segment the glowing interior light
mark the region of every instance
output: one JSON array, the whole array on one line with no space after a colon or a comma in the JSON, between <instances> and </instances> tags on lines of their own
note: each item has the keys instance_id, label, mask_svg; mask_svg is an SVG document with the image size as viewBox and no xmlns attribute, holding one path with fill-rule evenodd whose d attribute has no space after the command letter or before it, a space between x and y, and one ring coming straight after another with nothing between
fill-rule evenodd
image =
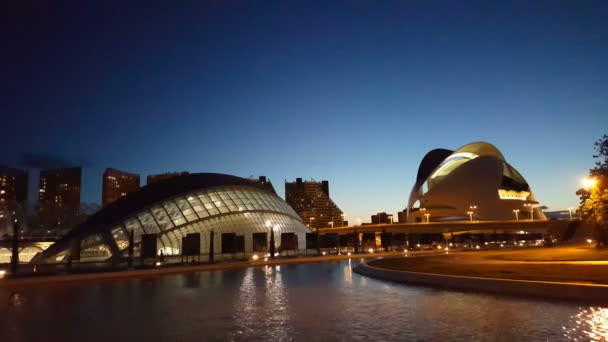
<instances>
[{"instance_id":1,"label":"glowing interior light","mask_svg":"<svg viewBox=\"0 0 608 342\"><path fill-rule=\"evenodd\" d=\"M517 191L513 190L499 189L498 192L499 198L505 200L518 200L525 201L531 193L527 191Z\"/></svg>"},{"instance_id":2,"label":"glowing interior light","mask_svg":"<svg viewBox=\"0 0 608 342\"><path fill-rule=\"evenodd\" d=\"M369 253L373 253L374 251L374 250L370 248L368 251Z\"/></svg>"},{"instance_id":3,"label":"glowing interior light","mask_svg":"<svg viewBox=\"0 0 608 342\"><path fill-rule=\"evenodd\" d=\"M350 256L351 256L351 252L348 252L347 255Z\"/></svg>"},{"instance_id":4,"label":"glowing interior light","mask_svg":"<svg viewBox=\"0 0 608 342\"><path fill-rule=\"evenodd\" d=\"M259 256L256 254L255 253L252 257L252 261L253 259L254 261L259 259Z\"/></svg>"},{"instance_id":5,"label":"glowing interior light","mask_svg":"<svg viewBox=\"0 0 608 342\"><path fill-rule=\"evenodd\" d=\"M162 265L160 261L157 261L155 265L157 266L161 266Z\"/></svg>"}]
</instances>

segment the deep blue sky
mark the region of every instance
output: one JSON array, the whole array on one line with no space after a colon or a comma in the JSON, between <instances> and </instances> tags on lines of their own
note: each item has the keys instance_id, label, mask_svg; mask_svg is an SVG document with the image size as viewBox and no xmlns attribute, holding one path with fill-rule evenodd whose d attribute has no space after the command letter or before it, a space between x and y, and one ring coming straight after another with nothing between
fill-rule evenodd
<instances>
[{"instance_id":1,"label":"deep blue sky","mask_svg":"<svg viewBox=\"0 0 608 342\"><path fill-rule=\"evenodd\" d=\"M245 176L268 175L282 196L285 181L299 177L330 180L331 195L352 222L382 209L393 213L404 208L421 158L430 148L455 148L478 139L494 143L527 179L540 202L555 210L578 204L574 192L593 161L593 142L608 130L608 1L481 1L475 2L415 0L389 1L203 1L81 2L65 3L37 1L30 7L5 5L2 28L8 38L2 57L3 98L1 102L3 164L42 166L84 164L83 202L100 202L102 169L112 167L143 174L171 171L219 172Z\"/></svg>"}]
</instances>

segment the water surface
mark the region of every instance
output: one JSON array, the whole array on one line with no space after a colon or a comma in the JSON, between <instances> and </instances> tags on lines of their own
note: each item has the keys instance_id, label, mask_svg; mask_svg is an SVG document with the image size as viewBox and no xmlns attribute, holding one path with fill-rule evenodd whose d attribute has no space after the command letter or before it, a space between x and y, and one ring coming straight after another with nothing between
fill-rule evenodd
<instances>
[{"instance_id":1,"label":"water surface","mask_svg":"<svg viewBox=\"0 0 608 342\"><path fill-rule=\"evenodd\" d=\"M356 261L337 262L248 268L244 269L181 274L149 278L125 279L29 286L16 290L0 289L0 336L2 341L139 341L147 339L154 341L396 341L461 340L497 341L599 339L608 337L608 309L564 303L441 290L391 283L364 277L351 272L351 267Z\"/></svg>"}]
</instances>

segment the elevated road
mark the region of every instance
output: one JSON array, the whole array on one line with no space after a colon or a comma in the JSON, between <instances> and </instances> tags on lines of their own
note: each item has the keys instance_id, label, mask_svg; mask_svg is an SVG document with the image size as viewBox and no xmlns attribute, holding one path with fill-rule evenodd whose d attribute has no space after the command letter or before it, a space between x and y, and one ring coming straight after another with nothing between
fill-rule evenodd
<instances>
[{"instance_id":1,"label":"elevated road","mask_svg":"<svg viewBox=\"0 0 608 342\"><path fill-rule=\"evenodd\" d=\"M336 233L341 234L358 233L377 233L381 232L415 234L439 234L451 233L455 234L470 233L516 233L522 231L530 233L547 233L553 231L564 231L570 221L564 220L522 220L518 221L512 220L506 221L473 221L445 222L411 223L375 224L366 225L319 229L319 234Z\"/></svg>"}]
</instances>

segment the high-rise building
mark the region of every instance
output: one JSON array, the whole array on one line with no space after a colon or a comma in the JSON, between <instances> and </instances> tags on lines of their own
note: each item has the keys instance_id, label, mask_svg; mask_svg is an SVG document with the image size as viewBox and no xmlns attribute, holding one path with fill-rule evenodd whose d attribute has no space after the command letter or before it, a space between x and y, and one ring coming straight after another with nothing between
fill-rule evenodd
<instances>
[{"instance_id":1,"label":"high-rise building","mask_svg":"<svg viewBox=\"0 0 608 342\"><path fill-rule=\"evenodd\" d=\"M111 168L107 168L103 174L102 187L102 205L103 207L130 193L140 188L140 175L126 172Z\"/></svg>"},{"instance_id":2,"label":"high-rise building","mask_svg":"<svg viewBox=\"0 0 608 342\"><path fill-rule=\"evenodd\" d=\"M0 202L10 201L14 201L21 204L27 200L27 191L28 175L27 171L14 168L0 168Z\"/></svg>"},{"instance_id":3,"label":"high-rise building","mask_svg":"<svg viewBox=\"0 0 608 342\"><path fill-rule=\"evenodd\" d=\"M311 229L322 228L340 227L344 225L344 217L343 213L340 209L331 199L329 195L329 186L328 181L317 182L315 181L303 181L302 178L297 178L295 182L285 182L285 190L286 202L295 210L302 219Z\"/></svg>"},{"instance_id":4,"label":"high-rise building","mask_svg":"<svg viewBox=\"0 0 608 342\"><path fill-rule=\"evenodd\" d=\"M12 234L13 218L18 209L18 206L24 207L27 199L27 191L28 175L27 171L13 168L4 167L0 167L0 236L6 234Z\"/></svg>"},{"instance_id":5,"label":"high-rise building","mask_svg":"<svg viewBox=\"0 0 608 342\"><path fill-rule=\"evenodd\" d=\"M183 172L171 172L159 174L149 175L147 176L146 183L147 185L159 182L168 179L178 176L187 175L190 173L185 171Z\"/></svg>"},{"instance_id":6,"label":"high-rise building","mask_svg":"<svg viewBox=\"0 0 608 342\"><path fill-rule=\"evenodd\" d=\"M78 219L80 208L81 178L81 167L69 168L42 170L40 173L39 198L39 204L42 227L46 229L65 228L70 227L74 220Z\"/></svg>"},{"instance_id":7,"label":"high-rise building","mask_svg":"<svg viewBox=\"0 0 608 342\"><path fill-rule=\"evenodd\" d=\"M371 216L371 223L374 224L388 224L392 223L393 218L393 214L388 214L385 212L380 212Z\"/></svg>"}]
</instances>

